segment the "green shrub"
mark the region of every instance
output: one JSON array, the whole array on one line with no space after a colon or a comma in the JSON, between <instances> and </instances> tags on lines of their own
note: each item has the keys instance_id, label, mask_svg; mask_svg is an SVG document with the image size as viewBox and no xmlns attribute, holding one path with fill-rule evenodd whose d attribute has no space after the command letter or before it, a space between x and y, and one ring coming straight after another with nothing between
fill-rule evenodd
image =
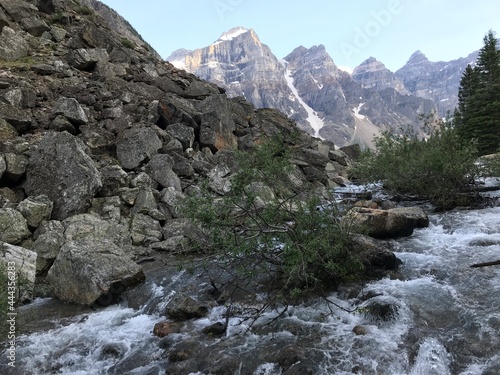
<instances>
[{"instance_id":1,"label":"green shrub","mask_svg":"<svg viewBox=\"0 0 500 375\"><path fill-rule=\"evenodd\" d=\"M457 131L450 122L446 123L441 121L438 125L429 129L429 136L425 139L419 138L415 133L407 132L399 137L387 131L375 141L376 148L375 152L367 151L363 154L361 161L352 170L353 175L363 182L370 182L381 181L386 189L398 194L411 195L430 200L434 204L446 209L464 203L463 189L469 186L474 180L478 173L478 168L476 164L477 151L474 142L464 142L459 136Z\"/></svg>"},{"instance_id":2,"label":"green shrub","mask_svg":"<svg viewBox=\"0 0 500 375\"><path fill-rule=\"evenodd\" d=\"M126 38L122 38L121 40L121 44L125 47L131 49L132 49L136 46L135 45L133 42Z\"/></svg>"},{"instance_id":3,"label":"green shrub","mask_svg":"<svg viewBox=\"0 0 500 375\"><path fill-rule=\"evenodd\" d=\"M198 223L208 238L208 243L203 244L202 250L213 255L207 267L212 270L212 278L219 287L226 285L248 290L250 285L264 286L268 302L281 298L288 300L301 296L308 291L330 289L341 282L358 278L363 266L351 250L352 224L347 220L343 220L333 200L321 199L311 191L292 189L291 175L295 167L290 163L291 151L282 139L273 139L256 148L254 153L238 153L238 172L231 180L231 191L222 197L214 198L207 182L200 192L187 198L184 203L184 212Z\"/></svg>"},{"instance_id":4,"label":"green shrub","mask_svg":"<svg viewBox=\"0 0 500 375\"><path fill-rule=\"evenodd\" d=\"M87 6L80 6L79 8L78 6L77 12L82 15L92 15L94 13L92 9Z\"/></svg>"}]
</instances>

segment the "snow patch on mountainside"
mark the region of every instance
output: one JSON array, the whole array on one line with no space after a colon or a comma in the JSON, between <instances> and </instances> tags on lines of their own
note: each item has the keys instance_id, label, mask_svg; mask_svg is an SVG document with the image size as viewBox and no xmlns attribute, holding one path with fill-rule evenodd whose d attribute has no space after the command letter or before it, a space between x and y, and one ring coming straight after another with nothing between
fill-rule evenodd
<instances>
[{"instance_id":1,"label":"snow patch on mountainside","mask_svg":"<svg viewBox=\"0 0 500 375\"><path fill-rule=\"evenodd\" d=\"M307 120L314 131L314 135L315 137L323 139L319 134L320 129L324 127L324 122L311 107L304 102L300 96L296 87L294 86L292 73L287 67L285 70L285 78L288 85L293 94L302 107L305 109L308 115Z\"/></svg>"},{"instance_id":2,"label":"snow patch on mountainside","mask_svg":"<svg viewBox=\"0 0 500 375\"><path fill-rule=\"evenodd\" d=\"M352 109L353 112L355 117L361 120L367 119L366 118L366 116L362 115L359 113L365 103L360 103L358 107Z\"/></svg>"},{"instance_id":3,"label":"snow patch on mountainside","mask_svg":"<svg viewBox=\"0 0 500 375\"><path fill-rule=\"evenodd\" d=\"M250 30L242 27L237 27L232 29L227 32L224 32L221 36L217 41L212 44L216 45L223 42L224 41L229 41L239 36L240 35L245 33L249 31Z\"/></svg>"}]
</instances>

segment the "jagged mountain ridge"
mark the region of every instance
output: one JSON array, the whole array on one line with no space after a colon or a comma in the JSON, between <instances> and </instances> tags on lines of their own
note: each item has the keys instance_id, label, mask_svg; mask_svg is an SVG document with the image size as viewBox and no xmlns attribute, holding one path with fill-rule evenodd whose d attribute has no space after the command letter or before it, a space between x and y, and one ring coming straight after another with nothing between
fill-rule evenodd
<instances>
[{"instance_id":1,"label":"jagged mountain ridge","mask_svg":"<svg viewBox=\"0 0 500 375\"><path fill-rule=\"evenodd\" d=\"M354 69L352 73L352 78L361 84L363 88L372 89L379 91L389 88L393 88L394 89L402 94L407 94L411 93L407 90L401 77L396 76L393 72L386 68L384 64L373 57L370 57Z\"/></svg>"},{"instance_id":2,"label":"jagged mountain ridge","mask_svg":"<svg viewBox=\"0 0 500 375\"><path fill-rule=\"evenodd\" d=\"M371 145L374 135L390 127L396 129L410 124L417 125L419 112L433 110L432 102L410 95L402 90L398 92L391 87L384 87L389 91L383 93L373 87L364 87L348 74L337 67L322 45L312 47L308 49L302 46L297 48L281 61L273 55L269 47L261 42L254 30L240 27L229 30L209 46L192 51L182 50L175 51L167 60L178 66L202 78L225 87L229 96L243 96L257 107L270 107L278 109L297 121L300 128L310 133L332 141L340 146L355 142Z\"/></svg>"},{"instance_id":3,"label":"jagged mountain ridge","mask_svg":"<svg viewBox=\"0 0 500 375\"><path fill-rule=\"evenodd\" d=\"M408 90L415 95L434 101L437 107L439 115L445 117L450 111L452 114L458 103L458 91L463 72L468 64L474 65L478 57L479 50L474 52L465 57L447 62L431 62L420 50L413 54L405 65L400 69L395 72L395 76L401 79Z\"/></svg>"},{"instance_id":4,"label":"jagged mountain ridge","mask_svg":"<svg viewBox=\"0 0 500 375\"><path fill-rule=\"evenodd\" d=\"M305 111L296 100L284 77L285 73L285 67L272 53L269 47L261 43L254 31L239 27L234 28L223 34L219 39L209 46L194 51L182 50L175 51L167 60L177 67L224 87L228 96L232 97L243 96L258 108L268 107L278 109L297 121L302 129L311 131L306 122L300 119L308 116Z\"/></svg>"}]
</instances>

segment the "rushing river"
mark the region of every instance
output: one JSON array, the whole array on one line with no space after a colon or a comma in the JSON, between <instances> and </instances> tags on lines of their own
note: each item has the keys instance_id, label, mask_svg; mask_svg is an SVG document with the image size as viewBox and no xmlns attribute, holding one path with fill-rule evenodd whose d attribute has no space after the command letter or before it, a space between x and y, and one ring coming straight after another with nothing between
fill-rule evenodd
<instances>
[{"instance_id":1,"label":"rushing river","mask_svg":"<svg viewBox=\"0 0 500 375\"><path fill-rule=\"evenodd\" d=\"M225 308L215 306L206 318L189 322L166 343L151 334L154 324L161 320L164 307L177 288L186 286L192 275L174 270L168 275L157 274L148 281L139 294L146 296L140 306L116 305L55 321L47 315L38 313L56 303L51 300L41 300L22 308L22 313L40 322L31 333L20 336L16 356L16 369L6 367L7 359L2 355L0 373L6 374L164 374L168 365L167 352L192 336L199 346L213 348L212 353L224 351L241 362L234 374L278 375L283 373L277 365L266 360L266 354L289 345L299 348L316 368L316 374L411 375L500 375L500 266L469 268L471 264L500 259L500 207L469 211L454 211L430 216L431 223L428 228L417 230L412 237L394 242L397 255L403 262L401 278L380 280L366 285L361 293L376 296L365 302L358 296L333 294L330 299L349 310L374 300L394 306L394 313L390 319L378 320L360 310L352 314L319 300L304 306L297 306L268 326L264 323L277 315L271 312L255 325L253 330L242 336L246 324L235 318L230 319L227 335L223 339L202 337L199 332L205 325L223 320ZM352 329L361 325L365 334L355 335ZM210 374L208 370L192 374ZM40 328L43 319L47 327Z\"/></svg>"}]
</instances>

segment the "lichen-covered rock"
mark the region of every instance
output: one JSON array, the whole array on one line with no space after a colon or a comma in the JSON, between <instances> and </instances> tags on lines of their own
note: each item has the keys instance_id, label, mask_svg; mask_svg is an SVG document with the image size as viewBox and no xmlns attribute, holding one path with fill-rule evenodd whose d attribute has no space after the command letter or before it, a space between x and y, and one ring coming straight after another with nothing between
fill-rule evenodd
<instances>
[{"instance_id":1,"label":"lichen-covered rock","mask_svg":"<svg viewBox=\"0 0 500 375\"><path fill-rule=\"evenodd\" d=\"M83 109L75 98L70 98L62 97L57 100L55 104L53 109L53 113L55 116L62 115L66 117L72 124L77 125L82 125L88 123L88 118L86 114Z\"/></svg>"},{"instance_id":2,"label":"lichen-covered rock","mask_svg":"<svg viewBox=\"0 0 500 375\"><path fill-rule=\"evenodd\" d=\"M78 69L86 71L91 70L95 67L98 62L109 62L109 56L105 48L94 48L92 49L81 49L73 50L68 58L68 63Z\"/></svg>"},{"instance_id":3,"label":"lichen-covered rock","mask_svg":"<svg viewBox=\"0 0 500 375\"><path fill-rule=\"evenodd\" d=\"M91 207L88 213L94 213L102 219L106 221L111 221L119 223L121 219L121 202L120 197L116 196L111 197L95 198L91 200Z\"/></svg>"},{"instance_id":4,"label":"lichen-covered rock","mask_svg":"<svg viewBox=\"0 0 500 375\"><path fill-rule=\"evenodd\" d=\"M29 45L23 35L21 31L15 31L8 26L4 26L1 32L0 37L0 59L8 61L14 61L24 57L28 56L30 50Z\"/></svg>"},{"instance_id":5,"label":"lichen-covered rock","mask_svg":"<svg viewBox=\"0 0 500 375\"><path fill-rule=\"evenodd\" d=\"M134 205L131 210L131 213L134 214L138 213L147 214L151 211L157 209L157 205L155 197L152 189L146 186L145 186L140 188L140 189L135 200Z\"/></svg>"},{"instance_id":6,"label":"lichen-covered rock","mask_svg":"<svg viewBox=\"0 0 500 375\"><path fill-rule=\"evenodd\" d=\"M202 113L200 131L200 143L211 148L215 152L222 149L237 149L237 139L233 133L236 127L233 118L230 103L224 95L213 95L208 97L199 104L197 108Z\"/></svg>"},{"instance_id":7,"label":"lichen-covered rock","mask_svg":"<svg viewBox=\"0 0 500 375\"><path fill-rule=\"evenodd\" d=\"M0 241L6 242L14 245L18 244L31 235L31 233L28 228L27 221L20 212L11 208L0 208Z\"/></svg>"},{"instance_id":8,"label":"lichen-covered rock","mask_svg":"<svg viewBox=\"0 0 500 375\"><path fill-rule=\"evenodd\" d=\"M146 171L151 178L160 184L164 188L172 187L178 191L182 191L180 180L178 176L174 173L172 169L173 163L173 159L169 155L163 154L157 154L152 157L150 161L146 166Z\"/></svg>"},{"instance_id":9,"label":"lichen-covered rock","mask_svg":"<svg viewBox=\"0 0 500 375\"><path fill-rule=\"evenodd\" d=\"M224 164L217 164L213 169L208 172L209 183L208 184L211 189L215 192L221 195L227 194L231 189L231 182L230 178L231 170Z\"/></svg>"},{"instance_id":10,"label":"lichen-covered rock","mask_svg":"<svg viewBox=\"0 0 500 375\"><path fill-rule=\"evenodd\" d=\"M372 237L379 238L394 238L411 236L415 227L424 227L428 225L428 220L427 216L423 210L417 207L409 208L395 208L386 210L358 207L354 207L351 211L351 216L357 224L366 229L368 234Z\"/></svg>"},{"instance_id":11,"label":"lichen-covered rock","mask_svg":"<svg viewBox=\"0 0 500 375\"><path fill-rule=\"evenodd\" d=\"M118 195L119 191L123 188L128 186L128 174L118 165L110 165L100 169L101 176L102 182L102 187L100 191L102 196L113 196Z\"/></svg>"},{"instance_id":12,"label":"lichen-covered rock","mask_svg":"<svg viewBox=\"0 0 500 375\"><path fill-rule=\"evenodd\" d=\"M176 139L181 142L184 150L192 147L195 139L195 133L193 128L180 123L167 126L166 131L172 136Z\"/></svg>"},{"instance_id":13,"label":"lichen-covered rock","mask_svg":"<svg viewBox=\"0 0 500 375\"><path fill-rule=\"evenodd\" d=\"M380 278L386 276L389 271L396 271L402 262L397 258L393 251L383 246L376 240L366 236L358 235L352 237L355 252L358 258L364 267L363 272L364 276L368 278Z\"/></svg>"},{"instance_id":14,"label":"lichen-covered rock","mask_svg":"<svg viewBox=\"0 0 500 375\"><path fill-rule=\"evenodd\" d=\"M18 108L14 106L9 103L0 102L0 110L1 118L8 123L13 127L15 132L19 134L23 134L32 127L33 115L30 110L23 110Z\"/></svg>"},{"instance_id":15,"label":"lichen-covered rock","mask_svg":"<svg viewBox=\"0 0 500 375\"><path fill-rule=\"evenodd\" d=\"M162 146L162 143L155 131L149 127L142 127L136 128L125 129L118 137L116 143L116 151L119 162L124 169L134 169L157 153Z\"/></svg>"},{"instance_id":16,"label":"lichen-covered rock","mask_svg":"<svg viewBox=\"0 0 500 375\"><path fill-rule=\"evenodd\" d=\"M208 307L204 304L188 296L181 293L176 293L168 303L165 312L167 316L173 319L178 320L186 320L194 318L198 318L202 317L206 315L208 311Z\"/></svg>"},{"instance_id":17,"label":"lichen-covered rock","mask_svg":"<svg viewBox=\"0 0 500 375\"><path fill-rule=\"evenodd\" d=\"M181 201L186 197L182 192L178 190L173 187L169 187L161 191L161 199L162 207L167 215L168 217L175 218L179 217L180 213Z\"/></svg>"},{"instance_id":18,"label":"lichen-covered rock","mask_svg":"<svg viewBox=\"0 0 500 375\"><path fill-rule=\"evenodd\" d=\"M0 118L0 141L3 141L16 138L18 134L15 128L6 121L4 119Z\"/></svg>"},{"instance_id":19,"label":"lichen-covered rock","mask_svg":"<svg viewBox=\"0 0 500 375\"><path fill-rule=\"evenodd\" d=\"M37 254L30 250L0 241L0 262L6 266L8 272L9 281L11 276L15 276L10 273L14 273L17 281L15 286L19 289L15 291L19 297L16 302L22 303L22 302L33 299L33 294L35 282L36 266ZM6 288L6 285L2 287Z\"/></svg>"},{"instance_id":20,"label":"lichen-covered rock","mask_svg":"<svg viewBox=\"0 0 500 375\"><path fill-rule=\"evenodd\" d=\"M38 10L34 5L22 0L2 0L2 6L12 19L16 22L20 22L24 18L30 17L34 13Z\"/></svg>"},{"instance_id":21,"label":"lichen-covered rock","mask_svg":"<svg viewBox=\"0 0 500 375\"><path fill-rule=\"evenodd\" d=\"M130 226L130 230L132 241L134 245L146 245L157 242L161 241L162 237L161 225L160 225L159 221L155 219L148 215L139 214L135 214L132 218Z\"/></svg>"},{"instance_id":22,"label":"lichen-covered rock","mask_svg":"<svg viewBox=\"0 0 500 375\"><path fill-rule=\"evenodd\" d=\"M100 174L91 158L86 154L84 145L79 139L67 133L46 133L38 144L30 157L27 172L27 177L24 186L28 195L46 195L54 204L52 219L63 220L70 216L84 212L90 205L90 200L102 185Z\"/></svg>"},{"instance_id":23,"label":"lichen-covered rock","mask_svg":"<svg viewBox=\"0 0 500 375\"><path fill-rule=\"evenodd\" d=\"M99 300L104 304L112 303L121 292L127 287L145 281L145 276L142 268L130 259L120 248L110 241L86 239L86 240L73 241L65 243L60 250L55 261L48 273L47 279L55 296L64 301L78 304L91 305Z\"/></svg>"},{"instance_id":24,"label":"lichen-covered rock","mask_svg":"<svg viewBox=\"0 0 500 375\"><path fill-rule=\"evenodd\" d=\"M25 175L28 163L28 159L26 156L13 153L5 153L4 156L6 166L5 175L7 177L12 181L16 182L20 179Z\"/></svg>"},{"instance_id":25,"label":"lichen-covered rock","mask_svg":"<svg viewBox=\"0 0 500 375\"><path fill-rule=\"evenodd\" d=\"M45 32L50 30L50 27L42 20L38 18L25 18L21 20L21 23L23 27L27 32L36 37L40 37Z\"/></svg>"},{"instance_id":26,"label":"lichen-covered rock","mask_svg":"<svg viewBox=\"0 0 500 375\"><path fill-rule=\"evenodd\" d=\"M33 236L34 243L31 249L37 253L36 270L37 276L45 274L49 269L53 263L61 247L64 243L64 228L61 222L53 220L51 221L45 221L38 227Z\"/></svg>"},{"instance_id":27,"label":"lichen-covered rock","mask_svg":"<svg viewBox=\"0 0 500 375\"><path fill-rule=\"evenodd\" d=\"M65 219L62 223L65 229L64 233L66 242L71 241L85 240L89 239L93 241L109 241L123 248L130 244L130 240L128 230L125 225L109 220L105 220L97 216L90 214L79 214Z\"/></svg>"},{"instance_id":28,"label":"lichen-covered rock","mask_svg":"<svg viewBox=\"0 0 500 375\"><path fill-rule=\"evenodd\" d=\"M53 202L45 195L41 195L34 197L29 197L18 204L17 209L20 213L21 212L26 219L29 227L37 228L43 221L47 221L50 219L53 207Z\"/></svg>"}]
</instances>

